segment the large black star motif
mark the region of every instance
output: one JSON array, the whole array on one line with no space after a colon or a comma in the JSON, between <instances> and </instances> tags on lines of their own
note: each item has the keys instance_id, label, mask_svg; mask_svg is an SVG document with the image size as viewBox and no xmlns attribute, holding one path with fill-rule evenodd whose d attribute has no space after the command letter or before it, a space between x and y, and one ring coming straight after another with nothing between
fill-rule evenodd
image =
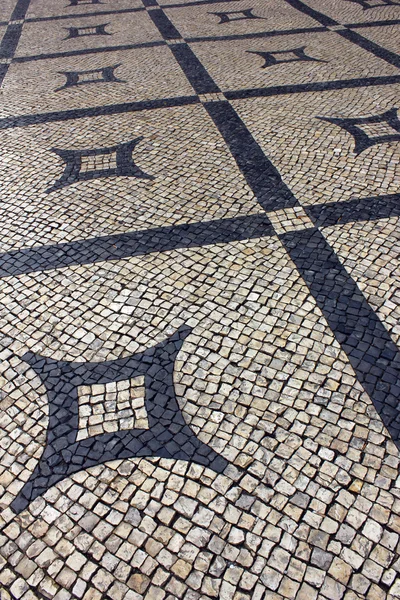
<instances>
[{"instance_id":1,"label":"large black star motif","mask_svg":"<svg viewBox=\"0 0 400 600\"><path fill-rule=\"evenodd\" d=\"M112 66L96 69L81 71L75 71L59 72L67 77L64 85L56 89L55 91L63 90L67 88L97 83L102 83L113 82L124 83L125 81L117 77L114 72L121 64L117 64ZM73 35L72 37L77 37Z\"/></svg>"},{"instance_id":2,"label":"large black star motif","mask_svg":"<svg viewBox=\"0 0 400 600\"><path fill-rule=\"evenodd\" d=\"M400 122L397 116L397 108L393 108L379 115L369 117L351 118L339 118L317 117L322 120L335 124L349 132L354 138L355 142L354 153L359 154L366 149L376 144L394 141L400 141Z\"/></svg>"},{"instance_id":3,"label":"large black star motif","mask_svg":"<svg viewBox=\"0 0 400 600\"><path fill-rule=\"evenodd\" d=\"M49 421L45 448L33 473L11 504L12 509L18 513L25 509L31 501L44 493L52 486L66 477L78 471L113 460L140 457L158 457L189 461L211 468L217 472L222 472L228 463L224 458L198 439L186 423L176 400L173 379L175 359L185 339L191 332L190 328L183 326L164 341L142 352L123 359L97 363L68 362L49 359L32 353L23 356L42 381L47 391L49 410ZM140 427L132 427L95 435L82 434L81 424L82 420L79 389L126 382L140 376L144 382L143 410L146 414L146 427L140 419Z\"/></svg>"},{"instance_id":4,"label":"large black star motif","mask_svg":"<svg viewBox=\"0 0 400 600\"><path fill-rule=\"evenodd\" d=\"M265 61L261 68L273 66L277 64L303 61L304 62L327 62L322 60L311 57L305 54L305 46L302 47L288 50L270 51L246 51L249 53L258 55L262 57Z\"/></svg>"},{"instance_id":5,"label":"large black star motif","mask_svg":"<svg viewBox=\"0 0 400 600\"><path fill-rule=\"evenodd\" d=\"M126 176L144 179L153 180L153 176L147 174L138 167L134 162L132 156L132 152L144 137L139 137L131 141L114 146L87 150L66 150L55 148L51 148L65 163L65 169L62 175L51 187L46 190L48 194L53 191L79 181L85 181L97 178L116 176Z\"/></svg>"}]
</instances>

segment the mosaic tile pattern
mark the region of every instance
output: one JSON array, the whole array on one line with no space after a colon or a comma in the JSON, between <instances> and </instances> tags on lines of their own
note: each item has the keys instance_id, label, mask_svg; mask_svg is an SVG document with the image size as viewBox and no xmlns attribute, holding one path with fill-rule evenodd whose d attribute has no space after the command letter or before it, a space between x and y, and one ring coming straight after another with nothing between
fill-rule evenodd
<instances>
[{"instance_id":1,"label":"mosaic tile pattern","mask_svg":"<svg viewBox=\"0 0 400 600\"><path fill-rule=\"evenodd\" d=\"M400 283L399 270L400 166L398 0L5 0L0 8L2 238L0 270L0 599L34 600L389 600L400 598Z\"/></svg>"}]
</instances>

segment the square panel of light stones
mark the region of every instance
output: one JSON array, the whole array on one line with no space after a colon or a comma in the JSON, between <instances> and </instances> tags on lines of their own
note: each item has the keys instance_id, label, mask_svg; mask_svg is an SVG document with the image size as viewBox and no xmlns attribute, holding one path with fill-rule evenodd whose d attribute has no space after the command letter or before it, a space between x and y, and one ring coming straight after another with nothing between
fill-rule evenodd
<instances>
[{"instance_id":1,"label":"square panel of light stones","mask_svg":"<svg viewBox=\"0 0 400 600\"><path fill-rule=\"evenodd\" d=\"M0 599L63 600L229 600L381 600L400 597L400 488L398 447L341 343L341 332L332 329L315 293L288 253L283 236L315 230L316 225L393 343L399 343L400 319L398 210L383 219L373 212L378 198L397 198L400 145L387 123L364 125L369 137L393 136L356 154L352 134L325 119L349 119L385 113L397 106L398 87L395 83L232 100L229 104L297 199L297 205L265 212L246 178L246 167L238 163L140 1L55 2L35 1L27 9L21 37L2 87L1 118L51 112L66 116L1 130L2 227L0 277ZM308 31L321 27L313 18L283 0L189 4L162 0L165 12L222 91L395 76L398 68L330 31ZM345 24L400 19L398 2L343 1L308 0L307 5ZM130 111L125 104L158 100L189 98L192 105ZM365 37L395 53L396 45L383 24L365 31ZM217 13L251 10L259 17L218 24ZM274 37L194 42L195 38L268 32ZM304 47L310 59L272 64L262 63ZM341 223L341 207L359 202L368 212ZM79 71L91 82L78 85L71 73ZM5 26L15 8L6 2L3 8ZM338 213L335 223L322 221L326 210ZM82 109L98 113L76 115Z\"/></svg>"}]
</instances>

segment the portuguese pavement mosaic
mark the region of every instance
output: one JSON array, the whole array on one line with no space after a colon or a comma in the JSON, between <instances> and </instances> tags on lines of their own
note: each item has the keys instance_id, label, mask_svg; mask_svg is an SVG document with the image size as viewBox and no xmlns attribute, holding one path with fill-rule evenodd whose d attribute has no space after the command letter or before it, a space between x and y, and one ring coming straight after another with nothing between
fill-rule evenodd
<instances>
[{"instance_id":1,"label":"portuguese pavement mosaic","mask_svg":"<svg viewBox=\"0 0 400 600\"><path fill-rule=\"evenodd\" d=\"M399 272L400 0L52 0L3 0L0 9L1 266L0 270L0 599L82 600L341 600L400 598L400 277Z\"/></svg>"}]
</instances>

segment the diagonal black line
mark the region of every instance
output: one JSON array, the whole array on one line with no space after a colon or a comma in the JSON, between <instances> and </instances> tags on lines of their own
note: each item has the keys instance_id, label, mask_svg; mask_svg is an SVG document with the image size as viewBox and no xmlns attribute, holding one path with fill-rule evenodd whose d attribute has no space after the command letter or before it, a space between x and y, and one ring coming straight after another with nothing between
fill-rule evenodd
<instances>
[{"instance_id":1,"label":"diagonal black line","mask_svg":"<svg viewBox=\"0 0 400 600\"><path fill-rule=\"evenodd\" d=\"M199 94L215 93L220 91L219 88L210 76L195 54L187 44L174 44L169 47L179 65L195 91Z\"/></svg>"},{"instance_id":2,"label":"diagonal black line","mask_svg":"<svg viewBox=\"0 0 400 600\"><path fill-rule=\"evenodd\" d=\"M150 100L141 101L135 102L101 106L82 109L73 109L65 111L58 111L47 113L42 113L31 115L24 115L0 119L0 130L16 127L20 127L51 122L56 122L89 117L110 115L149 110L196 104L201 103L197 95L190 96Z\"/></svg>"},{"instance_id":3,"label":"diagonal black line","mask_svg":"<svg viewBox=\"0 0 400 600\"><path fill-rule=\"evenodd\" d=\"M353 222L372 221L387 218L400 216L400 194L385 195L387 196L370 197L342 202L334 202L303 207L309 216L315 223L319 227L326 227L340 224L341 225Z\"/></svg>"},{"instance_id":4,"label":"diagonal black line","mask_svg":"<svg viewBox=\"0 0 400 600\"><path fill-rule=\"evenodd\" d=\"M358 380L369 395L394 441L400 445L400 415L399 411L400 381L400 353L384 326L363 296L357 285L347 273L327 241L317 227L281 235L281 239L314 298L322 311L333 333L348 357ZM228 101L204 102L205 108L223 137L248 184L265 210L272 211L279 208L299 206L298 201L283 181L278 171L262 150ZM333 20L317 13L319 20L325 25L330 25ZM299 0L286 0L291 4L304 6ZM184 65L180 65L186 76L190 79Z\"/></svg>"},{"instance_id":5,"label":"diagonal black line","mask_svg":"<svg viewBox=\"0 0 400 600\"><path fill-rule=\"evenodd\" d=\"M388 63L400 68L400 56L397 54L386 49L362 36L358 33L354 31L348 30L339 30L335 32L347 40L355 44L385 61Z\"/></svg>"},{"instance_id":6,"label":"diagonal black line","mask_svg":"<svg viewBox=\"0 0 400 600\"><path fill-rule=\"evenodd\" d=\"M140 231L104 236L71 242L13 250L0 255L0 277L13 276L40 271L44 271L76 265L93 264L97 262L115 260L184 248L197 247L265 237L275 235L266 214L262 213L254 215L157 228ZM385 196L364 198L341 202L326 203L302 207L319 228L359 221L371 221L400 215L400 193Z\"/></svg>"},{"instance_id":7,"label":"diagonal black line","mask_svg":"<svg viewBox=\"0 0 400 600\"><path fill-rule=\"evenodd\" d=\"M5 129L54 122L97 116L120 114L132 112L196 104L201 103L197 95L190 96L142 101L69 110L7 117L0 119L0 130ZM292 85L229 91L223 92L224 96L230 100L298 93L318 92L341 89L395 84L400 81L399 76L386 76L327 82L318 82L307 84L296 84ZM219 90L212 87L214 83L208 79L209 83L198 81L198 89L207 90L200 93ZM8 65L0 65L0 76L2 68L6 70ZM198 76L201 71L196 71Z\"/></svg>"},{"instance_id":8,"label":"diagonal black line","mask_svg":"<svg viewBox=\"0 0 400 600\"><path fill-rule=\"evenodd\" d=\"M15 24L9 23L4 35L0 44L0 58L7 58L12 59L17 48L22 31L22 24ZM10 21L15 21L24 19L30 3L30 0L18 0L12 13ZM2 64L0 70L0 86L1 86L7 73L9 68L9 64Z\"/></svg>"},{"instance_id":9,"label":"diagonal black line","mask_svg":"<svg viewBox=\"0 0 400 600\"><path fill-rule=\"evenodd\" d=\"M278 171L264 153L233 108L228 102L207 102L204 106L224 139L248 184L256 196L258 201L266 212L287 207L292 207L298 204L297 200L289 189L283 182Z\"/></svg>"},{"instance_id":10,"label":"diagonal black line","mask_svg":"<svg viewBox=\"0 0 400 600\"><path fill-rule=\"evenodd\" d=\"M164 40L159 41L147 42L142 43L100 47L69 51L36 55L15 57L13 60L14 63L22 63L50 59L67 57L108 52L129 50L134 49L149 48L166 45Z\"/></svg>"},{"instance_id":11,"label":"diagonal black line","mask_svg":"<svg viewBox=\"0 0 400 600\"><path fill-rule=\"evenodd\" d=\"M345 24L345 26L352 29L361 28L370 28L386 26L390 26L400 24L400 19L394 19L392 20L387 20L375 21L356 23Z\"/></svg>"},{"instance_id":12,"label":"diagonal black line","mask_svg":"<svg viewBox=\"0 0 400 600\"><path fill-rule=\"evenodd\" d=\"M363 78L335 81L328 81L270 87L228 91L224 92L225 97L229 100L243 99L248 98L273 96L297 93L320 92L334 90L395 84L400 82L400 75L398 76L388 76Z\"/></svg>"},{"instance_id":13,"label":"diagonal black line","mask_svg":"<svg viewBox=\"0 0 400 600\"><path fill-rule=\"evenodd\" d=\"M20 24L18 25L9 25L7 28L0 45L0 58L13 58L22 30L22 25Z\"/></svg>"},{"instance_id":14,"label":"diagonal black line","mask_svg":"<svg viewBox=\"0 0 400 600\"><path fill-rule=\"evenodd\" d=\"M400 439L400 352L386 329L334 252L318 229L306 229L301 231L290 232L280 236L290 256L307 285L340 345L347 355L358 380L367 392L383 422L395 442L399 445Z\"/></svg>"},{"instance_id":15,"label":"diagonal black line","mask_svg":"<svg viewBox=\"0 0 400 600\"><path fill-rule=\"evenodd\" d=\"M85 13L79 13L38 17L31 17L26 19L26 22L36 22L58 20L63 20L67 19L71 20L86 17L91 17L105 15L115 15L127 13L145 12L146 8L142 7L136 7L134 8L129 8L113 10L107 10ZM202 0L196 1L182 3L175 3L163 6L163 8L173 9L174 8L181 8L193 6L224 3L237 2L240 0ZM1 25L7 25L8 21L0 24Z\"/></svg>"},{"instance_id":16,"label":"diagonal black line","mask_svg":"<svg viewBox=\"0 0 400 600\"><path fill-rule=\"evenodd\" d=\"M165 40L180 39L181 35L180 34L164 12L160 8L155 10L149 10L148 13L154 24L158 29Z\"/></svg>"},{"instance_id":17,"label":"diagonal black line","mask_svg":"<svg viewBox=\"0 0 400 600\"><path fill-rule=\"evenodd\" d=\"M88 17L93 17L105 15L115 15L127 13L144 12L147 10L143 7L137 7L135 8L130 8L114 10L106 10L86 13L57 15L52 16L34 17L30 17L26 19L26 22L31 23L46 21L61 20L71 20Z\"/></svg>"},{"instance_id":18,"label":"diagonal black line","mask_svg":"<svg viewBox=\"0 0 400 600\"><path fill-rule=\"evenodd\" d=\"M304 3L299 0L286 0L287 3L297 10L311 17L320 23L325 26L332 26L340 24L330 17L310 7Z\"/></svg>"},{"instance_id":19,"label":"diagonal black line","mask_svg":"<svg viewBox=\"0 0 400 600\"><path fill-rule=\"evenodd\" d=\"M14 250L4 254L0 255L0 277L13 276L76 265L91 264L99 262L117 260L157 252L164 252L181 248L199 247L214 244L272 236L274 232L266 215L263 213L255 215L165 227L87 239L73 242Z\"/></svg>"},{"instance_id":20,"label":"diagonal black line","mask_svg":"<svg viewBox=\"0 0 400 600\"><path fill-rule=\"evenodd\" d=\"M30 4L30 0L18 0L10 19L11 21L16 20L24 19L25 17Z\"/></svg>"},{"instance_id":21,"label":"diagonal black line","mask_svg":"<svg viewBox=\"0 0 400 600\"><path fill-rule=\"evenodd\" d=\"M214 36L205 36L201 37L185 38L186 43L192 43L216 41L224 41L246 39L252 39L276 37L309 33L325 33L329 31L324 27L312 27L308 28L304 28L285 30L278 30L257 32L253 33L237 34Z\"/></svg>"}]
</instances>

